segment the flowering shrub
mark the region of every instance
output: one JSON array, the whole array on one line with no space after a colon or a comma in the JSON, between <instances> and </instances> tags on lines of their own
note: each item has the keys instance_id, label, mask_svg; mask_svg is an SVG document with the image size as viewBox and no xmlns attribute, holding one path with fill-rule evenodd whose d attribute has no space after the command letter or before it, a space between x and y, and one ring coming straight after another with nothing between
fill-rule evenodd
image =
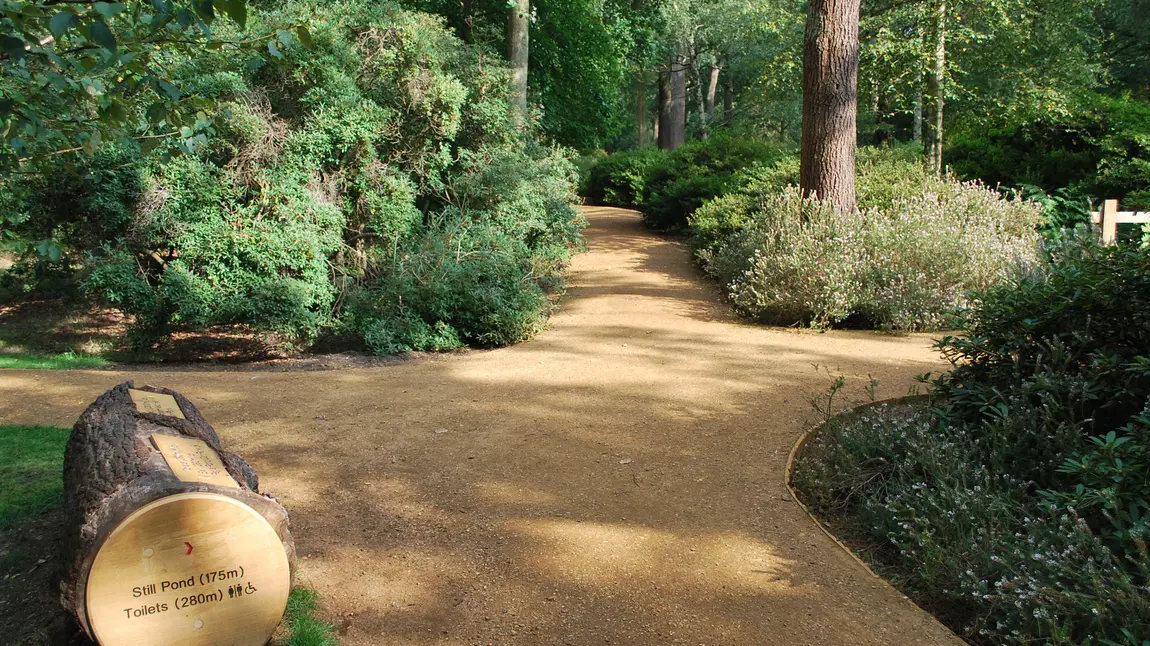
<instances>
[{"instance_id":1,"label":"flowering shrub","mask_svg":"<svg viewBox=\"0 0 1150 646\"><path fill-rule=\"evenodd\" d=\"M754 198L722 198L712 210L733 206L752 209L742 229L728 236L714 251L703 249L700 255L711 274L721 281L734 304L748 315L776 324L804 323L817 327L829 327L855 317L875 327L899 330L937 329L946 326L955 313L969 306L966 291L986 288L1020 265L1036 262L1038 208L1030 203L1006 199L977 184L934 179L876 206L882 199L864 193L861 210L847 213L802 197L793 185L752 205ZM872 189L860 181L862 191L890 192L885 182Z\"/></svg>"},{"instance_id":2,"label":"flowering shrub","mask_svg":"<svg viewBox=\"0 0 1150 646\"><path fill-rule=\"evenodd\" d=\"M1150 255L1134 249L1102 248L1092 241L1070 240L1048 248L1051 259L977 297L966 321L967 336L945 339L938 345L957 368L932 383L929 405L875 407L829 422L800 458L792 480L815 511L831 517L873 546L870 555L914 596L975 643L1140 646L1150 635L1150 402Z\"/></svg>"},{"instance_id":3,"label":"flowering shrub","mask_svg":"<svg viewBox=\"0 0 1150 646\"><path fill-rule=\"evenodd\" d=\"M830 423L810 442L796 464L793 483L814 511L828 517L871 548L866 555L912 596L972 642L984 644L1141 644L1126 641L1125 630L1140 636L1150 621L1150 562L1145 553L1128 555L1115 551L1072 506L1052 505L1034 494L1035 488L1027 476L991 471L983 457L985 450L972 428L941 426L926 404L906 406L883 405Z\"/></svg>"}]
</instances>

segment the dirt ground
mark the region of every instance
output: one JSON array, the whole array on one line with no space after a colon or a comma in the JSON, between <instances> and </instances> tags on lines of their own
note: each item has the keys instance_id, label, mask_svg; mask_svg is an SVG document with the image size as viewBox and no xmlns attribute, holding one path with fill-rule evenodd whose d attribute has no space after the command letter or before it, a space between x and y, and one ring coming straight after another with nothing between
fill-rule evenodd
<instances>
[{"instance_id":1,"label":"dirt ground","mask_svg":"<svg viewBox=\"0 0 1150 646\"><path fill-rule=\"evenodd\" d=\"M938 622L867 572L823 534L788 496L782 478L788 452L814 416L808 399L829 385L821 366L850 379L857 398L870 375L879 380L879 397L906 395L915 375L943 367L926 336L897 337L861 332L818 333L764 328L738 322L694 267L684 245L646 233L633 211L589 208L588 250L572 263L570 292L546 332L534 341L501 350L415 360L385 366L316 372L0 372L0 423L71 425L89 401L125 378L178 389L197 402L231 448L245 456L292 512L302 580L318 589L323 617L338 625L345 645L493 644L896 645L962 643Z\"/></svg>"}]
</instances>

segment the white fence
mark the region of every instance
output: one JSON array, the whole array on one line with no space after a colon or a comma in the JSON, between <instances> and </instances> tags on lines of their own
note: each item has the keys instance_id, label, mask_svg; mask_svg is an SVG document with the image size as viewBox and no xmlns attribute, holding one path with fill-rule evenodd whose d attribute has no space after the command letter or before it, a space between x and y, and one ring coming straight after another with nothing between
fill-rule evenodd
<instances>
[{"instance_id":1,"label":"white fence","mask_svg":"<svg viewBox=\"0 0 1150 646\"><path fill-rule=\"evenodd\" d=\"M1101 211L1091 212L1091 219L1093 223L1101 225L1101 235L1103 244L1111 245L1117 242L1117 224L1145 224L1150 223L1150 212L1118 211L1118 200L1105 200Z\"/></svg>"}]
</instances>

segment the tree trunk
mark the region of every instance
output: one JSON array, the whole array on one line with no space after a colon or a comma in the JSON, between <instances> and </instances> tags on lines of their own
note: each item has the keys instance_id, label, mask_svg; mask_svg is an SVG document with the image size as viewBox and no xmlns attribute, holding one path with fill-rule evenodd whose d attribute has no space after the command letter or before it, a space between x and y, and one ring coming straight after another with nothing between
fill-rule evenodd
<instances>
[{"instance_id":1,"label":"tree trunk","mask_svg":"<svg viewBox=\"0 0 1150 646\"><path fill-rule=\"evenodd\" d=\"M686 137L686 86L687 66L677 57L671 61L663 75L663 99L661 103L660 130L660 139L659 148L666 150L674 150L683 145Z\"/></svg>"},{"instance_id":2,"label":"tree trunk","mask_svg":"<svg viewBox=\"0 0 1150 646\"><path fill-rule=\"evenodd\" d=\"M182 607L212 601L197 608L195 629L229 643L265 644L282 617L294 567L294 550L287 511L272 497L259 494L257 474L242 458L223 449L218 436L192 403L174 391L146 386L135 390L129 381L103 394L81 415L67 444L64 461L65 521L65 578L61 585L61 601L88 635L103 643L172 643L171 631L191 632L193 627Z\"/></svg>"},{"instance_id":3,"label":"tree trunk","mask_svg":"<svg viewBox=\"0 0 1150 646\"><path fill-rule=\"evenodd\" d=\"M724 125L730 126L733 120L734 113L733 102L733 82L729 71L723 80Z\"/></svg>"},{"instance_id":4,"label":"tree trunk","mask_svg":"<svg viewBox=\"0 0 1150 646\"><path fill-rule=\"evenodd\" d=\"M701 69L696 69L697 82L696 83L696 100L699 117L700 127L700 138L705 139L709 139L709 133L707 127L707 114L703 74Z\"/></svg>"},{"instance_id":5,"label":"tree trunk","mask_svg":"<svg viewBox=\"0 0 1150 646\"><path fill-rule=\"evenodd\" d=\"M705 121L709 124L715 121L714 116L716 105L717 91L719 83L720 71L720 67L713 63L710 67L705 102Z\"/></svg>"},{"instance_id":6,"label":"tree trunk","mask_svg":"<svg viewBox=\"0 0 1150 646\"><path fill-rule=\"evenodd\" d=\"M666 149L667 126L665 121L669 112L669 93L668 89L667 76L664 72L660 71L658 78L658 111L656 119L655 132L656 142L658 149Z\"/></svg>"},{"instance_id":7,"label":"tree trunk","mask_svg":"<svg viewBox=\"0 0 1150 646\"><path fill-rule=\"evenodd\" d=\"M923 139L923 97L922 92L918 92L916 96L913 117L913 128L912 133L913 141L917 143L922 143Z\"/></svg>"},{"instance_id":8,"label":"tree trunk","mask_svg":"<svg viewBox=\"0 0 1150 646\"><path fill-rule=\"evenodd\" d=\"M857 84L859 53L858 33L860 12L860 0L810 0L804 37L803 82L803 109L801 149L800 187L803 195L813 195L842 209L853 210L856 204L855 183L855 163L857 128Z\"/></svg>"},{"instance_id":9,"label":"tree trunk","mask_svg":"<svg viewBox=\"0 0 1150 646\"><path fill-rule=\"evenodd\" d=\"M514 0L514 6L509 8L507 29L508 57L512 70L511 113L516 124L521 125L526 122L527 116L528 67L529 61L529 29L531 9L530 0Z\"/></svg>"},{"instance_id":10,"label":"tree trunk","mask_svg":"<svg viewBox=\"0 0 1150 646\"><path fill-rule=\"evenodd\" d=\"M635 79L636 112L637 130L637 146L640 147L647 145L649 139L648 128L647 108L645 79L643 73L637 73Z\"/></svg>"},{"instance_id":11,"label":"tree trunk","mask_svg":"<svg viewBox=\"0 0 1150 646\"><path fill-rule=\"evenodd\" d=\"M924 141L927 169L941 176L943 169L943 124L945 100L946 62L946 15L947 9L946 0L937 0L930 34L934 47L930 70L926 79L926 111L929 118L925 124Z\"/></svg>"}]
</instances>

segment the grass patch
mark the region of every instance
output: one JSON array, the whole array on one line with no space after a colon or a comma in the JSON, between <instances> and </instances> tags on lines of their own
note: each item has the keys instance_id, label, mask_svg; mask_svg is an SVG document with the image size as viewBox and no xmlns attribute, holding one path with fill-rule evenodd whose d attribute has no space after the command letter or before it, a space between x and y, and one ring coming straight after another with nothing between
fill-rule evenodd
<instances>
[{"instance_id":1,"label":"grass patch","mask_svg":"<svg viewBox=\"0 0 1150 646\"><path fill-rule=\"evenodd\" d=\"M317 603L316 592L307 588L297 587L292 589L288 601L284 624L289 633L285 646L339 646L334 627L321 621L315 617L314 613Z\"/></svg>"},{"instance_id":2,"label":"grass patch","mask_svg":"<svg viewBox=\"0 0 1150 646\"><path fill-rule=\"evenodd\" d=\"M0 354L0 369L40 369L57 370L99 368L111 365L108 360L99 356L70 353L53 355Z\"/></svg>"},{"instance_id":3,"label":"grass patch","mask_svg":"<svg viewBox=\"0 0 1150 646\"><path fill-rule=\"evenodd\" d=\"M23 548L18 541L14 548L2 534L0 542L0 575L5 575L14 569L26 568L29 563L42 555L35 551L51 543L56 550L58 539L51 538L60 532L61 526L57 518L47 516L36 519L32 517L63 505L62 471L64 450L72 429L53 427L16 426L0 426L0 528L16 535L25 535ZM314 614L317 603L315 591L297 586L290 593L283 624L288 636L284 642L275 642L284 646L339 646L334 627L319 620ZM43 613L49 617L60 611L53 595ZM14 594L11 590L0 590L0 594L7 596Z\"/></svg>"},{"instance_id":4,"label":"grass patch","mask_svg":"<svg viewBox=\"0 0 1150 646\"><path fill-rule=\"evenodd\" d=\"M62 503L62 467L64 448L72 429L54 427L0 426L0 527L10 525L27 517L58 506Z\"/></svg>"}]
</instances>

